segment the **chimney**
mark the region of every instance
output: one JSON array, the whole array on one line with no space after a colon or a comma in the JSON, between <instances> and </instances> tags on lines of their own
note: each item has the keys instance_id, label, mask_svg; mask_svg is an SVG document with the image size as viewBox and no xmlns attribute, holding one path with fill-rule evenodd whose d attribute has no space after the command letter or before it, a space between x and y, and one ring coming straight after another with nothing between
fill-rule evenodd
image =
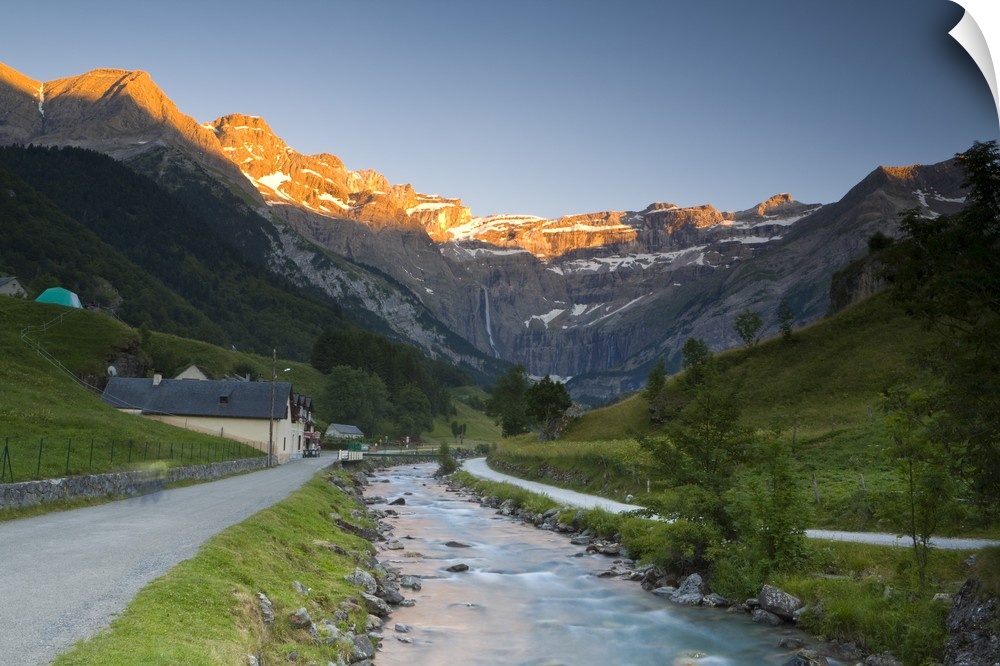
<instances>
[{"instance_id":1,"label":"chimney","mask_svg":"<svg viewBox=\"0 0 1000 666\"><path fill-rule=\"evenodd\" d=\"M155 373L153 377L153 386L159 386L162 380L162 375L158 373Z\"/></svg>"}]
</instances>

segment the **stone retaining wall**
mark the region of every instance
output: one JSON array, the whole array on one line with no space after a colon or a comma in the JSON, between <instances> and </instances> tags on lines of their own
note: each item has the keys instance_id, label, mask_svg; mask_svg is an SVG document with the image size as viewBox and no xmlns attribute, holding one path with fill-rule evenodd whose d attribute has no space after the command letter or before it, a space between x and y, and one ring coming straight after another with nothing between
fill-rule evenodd
<instances>
[{"instance_id":1,"label":"stone retaining wall","mask_svg":"<svg viewBox=\"0 0 1000 666\"><path fill-rule=\"evenodd\" d=\"M62 500L114 496L131 496L154 492L171 483L190 480L209 480L266 467L267 457L263 456L196 466L169 468L152 464L150 469L4 484L0 484L0 509L25 507Z\"/></svg>"}]
</instances>

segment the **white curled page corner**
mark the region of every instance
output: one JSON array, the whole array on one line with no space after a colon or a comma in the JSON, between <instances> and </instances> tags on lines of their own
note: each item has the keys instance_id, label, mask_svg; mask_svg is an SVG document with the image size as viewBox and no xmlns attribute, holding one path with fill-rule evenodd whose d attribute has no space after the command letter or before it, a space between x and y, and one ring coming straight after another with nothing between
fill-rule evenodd
<instances>
[{"instance_id":1,"label":"white curled page corner","mask_svg":"<svg viewBox=\"0 0 1000 666\"><path fill-rule=\"evenodd\" d=\"M951 0L965 9L965 13L960 21L949 33L969 53L984 75L990 87L999 115L1000 113L1000 94L998 90L995 59L1000 53L1000 10L998 0Z\"/></svg>"}]
</instances>

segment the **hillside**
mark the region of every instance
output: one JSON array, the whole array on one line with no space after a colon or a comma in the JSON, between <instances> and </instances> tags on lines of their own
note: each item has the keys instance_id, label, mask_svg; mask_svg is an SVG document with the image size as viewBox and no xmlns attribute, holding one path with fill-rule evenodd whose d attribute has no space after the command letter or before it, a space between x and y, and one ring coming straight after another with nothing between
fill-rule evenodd
<instances>
[{"instance_id":1,"label":"hillside","mask_svg":"<svg viewBox=\"0 0 1000 666\"><path fill-rule=\"evenodd\" d=\"M885 389L901 383L921 384L929 380L919 361L935 338L894 305L887 294L883 293L862 301L835 315L794 331L792 344L786 343L778 336L762 341L754 350L736 349L717 355L727 382L742 382L742 414L746 423L759 428L776 427L788 432L794 424L799 435L820 436L833 430L862 427L872 420L869 411L877 412L880 393ZM586 441L612 438L616 432L654 433L655 429L649 423L647 404L641 393L636 393L618 403L588 412L566 432L565 439Z\"/></svg>"},{"instance_id":2,"label":"hillside","mask_svg":"<svg viewBox=\"0 0 1000 666\"><path fill-rule=\"evenodd\" d=\"M103 465L100 453L116 442L146 442L205 447L206 452L233 442L121 413L101 401L99 388L110 364L125 368L131 359L147 355L147 348L167 348L170 354L198 363L214 377L239 371L267 377L271 372L271 358L215 348L197 341L185 340L163 334L147 333L153 340L144 344L142 333L105 314L0 296L0 448L10 446L10 469L16 482L33 478L40 467L42 477L64 476L68 467L72 473L87 472L92 464ZM284 361L282 367L291 367L296 392L321 391L323 376L306 364ZM58 363L58 366L34 350L38 345ZM91 442L99 453L88 458ZM20 339L26 328L30 346ZM127 468L128 464L119 457L118 464ZM248 448L247 455L256 455L257 451ZM39 448L45 454L39 463Z\"/></svg>"},{"instance_id":3,"label":"hillside","mask_svg":"<svg viewBox=\"0 0 1000 666\"><path fill-rule=\"evenodd\" d=\"M723 386L739 386L740 422L791 448L796 482L803 499L808 496L813 517L811 526L835 529L884 531L890 528L877 508L894 486L894 466L886 452L892 440L885 424L881 393L902 383L914 389L936 381L923 362L937 338L899 310L886 292L865 300L815 324L794 331L792 344L783 341L780 336L761 342L756 348L734 350L717 355ZM639 392L613 405L588 411L569 427L559 442L540 443L533 436L502 442L498 459L527 476L568 479L591 491L620 499L630 493L642 498L650 490L658 492L656 461L636 443L662 437L665 430L650 423L648 402ZM958 518L941 530L996 533L995 521L982 522L982 515L964 524ZM678 382L679 374L667 382Z\"/></svg>"},{"instance_id":4,"label":"hillside","mask_svg":"<svg viewBox=\"0 0 1000 666\"><path fill-rule=\"evenodd\" d=\"M111 365L123 376L146 375L155 370L170 378L193 364L213 380L236 375L257 379L269 377L276 367L282 380L291 382L295 392L313 398L314 416L323 430L332 412L329 393L330 377L306 362L278 358L276 363L270 356L229 349L182 336L131 327L107 314L0 296L0 452L9 443L16 481L34 477L40 441L45 452L41 476L58 476L87 470L86 453L92 441L100 448L115 442L166 442L223 446L221 440L120 413L99 399ZM473 387L451 388L458 375L450 366L420 360L415 352L399 345L391 346L370 333L356 341L382 346L378 358L381 371L401 383L423 379L428 402L436 397L447 405L431 405L433 426L424 439L453 441L451 422L466 424L469 445L493 442L500 435L497 426L469 403L484 400L483 390ZM389 385L387 398L393 402L379 427L388 428L396 416L395 402L400 399ZM73 442L73 461L66 461L67 442ZM55 363L34 352L39 346ZM452 413L450 396L453 391L458 399Z\"/></svg>"},{"instance_id":5,"label":"hillside","mask_svg":"<svg viewBox=\"0 0 1000 666\"><path fill-rule=\"evenodd\" d=\"M63 235L53 238L54 212L34 199L24 204L18 212L39 229L29 235L9 229L5 232L22 250L22 256L10 256L9 246L0 252L0 262L10 265L26 282L37 280L42 271L31 262L40 251L32 244L49 243L51 270L62 283L78 290L88 304L103 296L103 306L117 309L121 317L134 325L145 324L159 331L182 333L211 342L263 353L277 347L283 355L304 358L323 328L350 326L335 303L323 303L307 298L277 276L267 274L266 267L243 260L234 245L240 238L216 234L208 218L168 193L147 178L98 153L76 150L0 148L0 162L58 208ZM131 275L106 275L116 265L129 266L133 274L147 273L161 283L158 293L147 293ZM199 313L194 321L181 310L168 307L180 300ZM75 238L95 236L103 242L81 247Z\"/></svg>"}]
</instances>

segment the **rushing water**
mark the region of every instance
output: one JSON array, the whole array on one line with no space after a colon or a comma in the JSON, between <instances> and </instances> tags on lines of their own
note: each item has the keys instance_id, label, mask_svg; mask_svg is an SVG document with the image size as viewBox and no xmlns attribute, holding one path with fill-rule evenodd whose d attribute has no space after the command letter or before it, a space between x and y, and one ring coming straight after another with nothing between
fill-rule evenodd
<instances>
[{"instance_id":1,"label":"rushing water","mask_svg":"<svg viewBox=\"0 0 1000 666\"><path fill-rule=\"evenodd\" d=\"M365 494L405 500L405 506L392 506L400 515L386 519L405 549L381 551L378 559L422 580L421 590L400 590L416 605L395 609L385 625L383 645L375 661L379 666L460 664L573 665L598 664L659 666L737 664L785 664L794 654L776 646L782 635L798 635L794 629L771 629L752 623L747 616L728 614L720 609L682 607L643 590L639 583L596 576L611 567L613 559L570 544L568 536L531 527L483 508L464 494L449 492L431 477L436 465L394 468L381 472ZM468 572L452 573L446 569L457 564L468 564Z\"/></svg>"}]
</instances>

